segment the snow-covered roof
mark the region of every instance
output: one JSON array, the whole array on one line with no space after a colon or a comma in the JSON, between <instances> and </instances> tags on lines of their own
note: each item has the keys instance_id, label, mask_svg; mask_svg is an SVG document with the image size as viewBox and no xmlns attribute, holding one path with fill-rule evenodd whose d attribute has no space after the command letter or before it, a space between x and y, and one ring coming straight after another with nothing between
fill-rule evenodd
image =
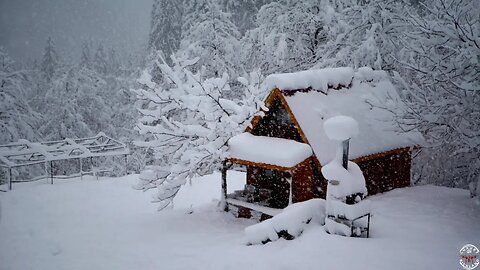
<instances>
[{"instance_id":1,"label":"snow-covered roof","mask_svg":"<svg viewBox=\"0 0 480 270\"><path fill-rule=\"evenodd\" d=\"M83 158L101 156L108 156L129 154L129 150L126 145L107 136L102 132L93 137L73 139L68 138L63 140L33 143L27 140L20 140L17 142L4 145L0 145L0 167L14 167L30 165L47 162L47 161L64 160L78 158Z\"/></svg>"},{"instance_id":2,"label":"snow-covered roof","mask_svg":"<svg viewBox=\"0 0 480 270\"><path fill-rule=\"evenodd\" d=\"M267 164L290 168L300 163L312 155L312 150L309 145L291 140L278 138L251 135L253 134L246 132L229 139L228 143L229 149L229 157L231 158L259 163Z\"/></svg>"},{"instance_id":3,"label":"snow-covered roof","mask_svg":"<svg viewBox=\"0 0 480 270\"><path fill-rule=\"evenodd\" d=\"M347 86L351 83L354 76L354 72L352 68L346 67L340 68L329 68L318 70L308 70L292 73L274 74L270 75L266 78L267 86L270 90L276 88L283 90L294 90L312 88L316 90L326 91L329 88L337 88L340 86Z\"/></svg>"},{"instance_id":4,"label":"snow-covered roof","mask_svg":"<svg viewBox=\"0 0 480 270\"><path fill-rule=\"evenodd\" d=\"M267 83L272 89L277 88L281 92L315 154L322 164L326 164L335 157L338 143L329 139L323 128L324 121L331 117L339 115L350 116L358 122L359 128L358 135L351 140L350 147L350 158L353 159L398 148L407 147L423 143L423 138L418 131L407 132L399 132L395 124L393 111L404 110L398 94L384 71L374 71L368 67L364 67L355 72L350 68L332 68L328 69L303 71L298 73L277 74L267 77Z\"/></svg>"}]
</instances>

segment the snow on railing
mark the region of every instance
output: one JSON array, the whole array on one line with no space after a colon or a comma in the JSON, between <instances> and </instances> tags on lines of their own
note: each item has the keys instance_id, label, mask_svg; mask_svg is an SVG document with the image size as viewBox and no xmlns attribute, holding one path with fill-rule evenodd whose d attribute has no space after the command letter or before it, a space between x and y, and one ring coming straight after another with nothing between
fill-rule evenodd
<instances>
[{"instance_id":1,"label":"snow on railing","mask_svg":"<svg viewBox=\"0 0 480 270\"><path fill-rule=\"evenodd\" d=\"M8 168L31 165L51 161L74 159L83 158L104 156L121 155L129 154L129 150L126 145L105 135L102 131L93 137L74 139L67 138L63 140L33 143L27 140L19 140L18 142L2 145L0 145L0 167L4 167Z\"/></svg>"},{"instance_id":2,"label":"snow on railing","mask_svg":"<svg viewBox=\"0 0 480 270\"><path fill-rule=\"evenodd\" d=\"M23 139L18 142L0 145L0 167L9 169L9 189L11 189L11 169L16 167L33 165L62 160L77 159L112 156L128 155L130 153L128 147L124 144L100 132L96 136L92 137L73 139L67 138L63 140L40 142L32 142Z\"/></svg>"}]
</instances>

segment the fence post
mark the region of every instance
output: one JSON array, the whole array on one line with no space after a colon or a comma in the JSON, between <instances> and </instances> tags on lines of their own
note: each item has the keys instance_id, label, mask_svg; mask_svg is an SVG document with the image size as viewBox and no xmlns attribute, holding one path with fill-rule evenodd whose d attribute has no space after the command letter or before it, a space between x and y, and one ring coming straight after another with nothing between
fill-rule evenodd
<instances>
[{"instance_id":1,"label":"fence post","mask_svg":"<svg viewBox=\"0 0 480 270\"><path fill-rule=\"evenodd\" d=\"M13 168L9 167L8 171L9 179L8 177L9 181L9 190L12 190L12 169Z\"/></svg>"},{"instance_id":2,"label":"fence post","mask_svg":"<svg viewBox=\"0 0 480 270\"><path fill-rule=\"evenodd\" d=\"M83 180L83 163L82 165L83 161L82 163L82 158L79 159L80 163L80 172L81 180Z\"/></svg>"},{"instance_id":3,"label":"fence post","mask_svg":"<svg viewBox=\"0 0 480 270\"><path fill-rule=\"evenodd\" d=\"M128 163L128 155L126 155L124 156L125 166L125 172L124 170L125 176L128 175L127 165Z\"/></svg>"},{"instance_id":4,"label":"fence post","mask_svg":"<svg viewBox=\"0 0 480 270\"><path fill-rule=\"evenodd\" d=\"M50 161L50 173L51 183L53 186L53 161Z\"/></svg>"}]
</instances>

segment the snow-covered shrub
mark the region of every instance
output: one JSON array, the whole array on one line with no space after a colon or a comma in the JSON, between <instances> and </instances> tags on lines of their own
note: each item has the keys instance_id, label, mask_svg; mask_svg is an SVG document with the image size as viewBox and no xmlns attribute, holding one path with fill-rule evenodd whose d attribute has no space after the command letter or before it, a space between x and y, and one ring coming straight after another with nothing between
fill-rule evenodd
<instances>
[{"instance_id":1,"label":"snow-covered shrub","mask_svg":"<svg viewBox=\"0 0 480 270\"><path fill-rule=\"evenodd\" d=\"M282 237L288 240L293 239L301 235L308 225L315 225L319 226L324 224L325 216L325 200L321 199L312 199L307 201L296 203L288 206L280 213L269 219L257 224L245 228L246 240L247 245L258 244L264 244L271 241L275 241Z\"/></svg>"}]
</instances>

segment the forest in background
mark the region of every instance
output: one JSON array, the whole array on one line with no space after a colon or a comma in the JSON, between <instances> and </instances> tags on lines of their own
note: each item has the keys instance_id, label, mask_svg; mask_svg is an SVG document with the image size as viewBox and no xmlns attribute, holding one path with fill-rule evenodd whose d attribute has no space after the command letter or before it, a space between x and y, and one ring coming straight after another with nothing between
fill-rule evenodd
<instances>
[{"instance_id":1,"label":"forest in background","mask_svg":"<svg viewBox=\"0 0 480 270\"><path fill-rule=\"evenodd\" d=\"M151 149L155 155L151 157L136 153L130 160L141 165L133 166L138 171L144 163L154 165L155 177L139 183L138 189L159 188L157 199L163 207L167 206L183 184L196 174L207 174L219 169L228 138L242 130L260 106L267 91L263 79L271 73L291 72L313 68L349 66L355 68L366 66L387 71L391 76L407 109L405 113L397 117L399 132L417 129L423 133L427 143L415 159L414 183L431 183L453 187L469 188L475 195L480 177L480 27L480 3L475 0L425 0L421 1L339 0L275 1L235 0L155 0L151 16L151 30L145 55L119 56L112 50L86 43L83 47L81 59L76 63L66 63L56 52L53 41L48 40L43 57L34 64L18 69L5 52L1 52L0 144L24 138L34 141L89 136L101 131L130 144Z\"/></svg>"}]
</instances>

